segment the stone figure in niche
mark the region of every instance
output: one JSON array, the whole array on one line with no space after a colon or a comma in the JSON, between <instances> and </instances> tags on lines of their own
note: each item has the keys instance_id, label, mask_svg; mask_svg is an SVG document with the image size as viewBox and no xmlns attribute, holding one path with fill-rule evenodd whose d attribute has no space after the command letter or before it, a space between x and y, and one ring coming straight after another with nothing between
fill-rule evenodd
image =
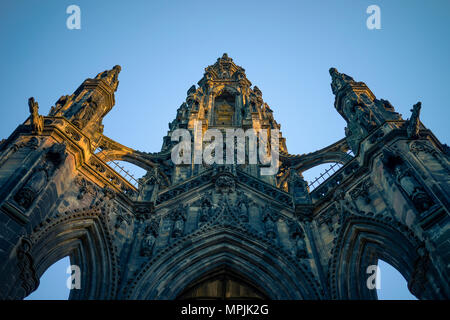
<instances>
[{"instance_id":1,"label":"stone figure in niche","mask_svg":"<svg viewBox=\"0 0 450 320\"><path fill-rule=\"evenodd\" d=\"M297 236L295 239L295 244L296 256L299 258L306 258L307 256L306 243L303 237L301 236Z\"/></svg>"},{"instance_id":2,"label":"stone figure in niche","mask_svg":"<svg viewBox=\"0 0 450 320\"><path fill-rule=\"evenodd\" d=\"M141 255L149 257L153 256L152 255L156 240L158 236L158 231L159 225L156 221L152 221L148 227L146 229L144 241L142 243L141 251Z\"/></svg>"},{"instance_id":3,"label":"stone figure in niche","mask_svg":"<svg viewBox=\"0 0 450 320\"><path fill-rule=\"evenodd\" d=\"M142 246L141 254L144 256L150 257L152 254L153 248L156 241L156 237L151 233L148 233L145 238L143 243Z\"/></svg>"},{"instance_id":4,"label":"stone figure in niche","mask_svg":"<svg viewBox=\"0 0 450 320\"><path fill-rule=\"evenodd\" d=\"M248 205L249 207L249 200L247 196L241 191L238 191L237 196L236 206L237 206L239 214L239 218L244 222L248 222L249 220L248 213L249 215L248 209L249 211Z\"/></svg>"},{"instance_id":5,"label":"stone figure in niche","mask_svg":"<svg viewBox=\"0 0 450 320\"><path fill-rule=\"evenodd\" d=\"M432 199L415 175L413 171L405 162L401 157L388 150L384 150L382 160L389 173L391 173L394 178L397 185L403 190L419 212L423 212L429 209L434 203Z\"/></svg>"},{"instance_id":6,"label":"stone figure in niche","mask_svg":"<svg viewBox=\"0 0 450 320\"><path fill-rule=\"evenodd\" d=\"M290 232L292 241L293 241L293 251L294 255L298 258L306 258L307 256L307 250L306 243L304 237L304 232L296 222L291 222L289 225Z\"/></svg>"},{"instance_id":7,"label":"stone figure in niche","mask_svg":"<svg viewBox=\"0 0 450 320\"><path fill-rule=\"evenodd\" d=\"M93 118L97 111L102 100L103 100L101 95L96 93L92 93L92 95L88 97L86 101L83 102L80 109L75 115L73 122L79 129L84 128L89 121Z\"/></svg>"},{"instance_id":8,"label":"stone figure in niche","mask_svg":"<svg viewBox=\"0 0 450 320\"><path fill-rule=\"evenodd\" d=\"M176 238L182 236L184 232L184 224L186 220L185 213L186 209L180 204L177 209L173 212L171 217L172 221L174 221L172 233L172 237Z\"/></svg>"},{"instance_id":9,"label":"stone figure in niche","mask_svg":"<svg viewBox=\"0 0 450 320\"><path fill-rule=\"evenodd\" d=\"M201 226L208 221L212 214L212 193L211 191L202 196L200 202L201 207L200 211L199 220L199 225Z\"/></svg>"},{"instance_id":10,"label":"stone figure in niche","mask_svg":"<svg viewBox=\"0 0 450 320\"><path fill-rule=\"evenodd\" d=\"M397 166L394 172L396 179L398 183L408 195L417 209L421 212L428 210L433 204L431 199L420 184L416 178L413 174L411 169L407 169L401 166Z\"/></svg>"},{"instance_id":11,"label":"stone figure in niche","mask_svg":"<svg viewBox=\"0 0 450 320\"><path fill-rule=\"evenodd\" d=\"M276 237L276 223L275 223L277 219L274 212L272 210L269 206L266 206L263 210L263 220L265 228L266 233L266 237L270 239L275 239Z\"/></svg>"},{"instance_id":12,"label":"stone figure in niche","mask_svg":"<svg viewBox=\"0 0 450 320\"><path fill-rule=\"evenodd\" d=\"M202 198L200 214L199 221L200 221L200 225L202 225L208 221L212 214L212 211L211 192L210 192Z\"/></svg>"}]
</instances>

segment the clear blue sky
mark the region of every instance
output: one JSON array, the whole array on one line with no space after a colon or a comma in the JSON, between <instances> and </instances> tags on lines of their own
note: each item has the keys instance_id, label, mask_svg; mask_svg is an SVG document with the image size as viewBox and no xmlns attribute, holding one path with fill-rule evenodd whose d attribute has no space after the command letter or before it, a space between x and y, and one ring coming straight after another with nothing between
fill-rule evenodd
<instances>
[{"instance_id":1,"label":"clear blue sky","mask_svg":"<svg viewBox=\"0 0 450 320\"><path fill-rule=\"evenodd\" d=\"M27 98L33 95L39 103L41 114L46 114L61 95L71 94L83 80L117 64L122 66L119 88L116 94L116 105L104 120L105 134L125 145L144 151L159 151L169 122L175 117L177 107L185 100L187 89L202 77L204 69L225 52L244 68L250 81L261 89L265 101L270 105L287 141L288 151L293 154L311 152L343 138L345 122L333 108L334 97L331 92L328 70L331 66L367 84L378 98L388 99L405 118L409 117L411 106L419 100L423 103L421 119L443 143L449 143L450 59L450 1L384 1L380 0L300 1L99 1L64 0L52 1L22 1L2 0L0 4L0 64L3 75L0 79L0 94L2 101L0 123L0 138L6 138L28 115ZM81 9L81 30L67 30L66 25L66 7L76 3ZM369 30L366 26L366 8L373 3L381 8L381 30Z\"/></svg>"}]
</instances>

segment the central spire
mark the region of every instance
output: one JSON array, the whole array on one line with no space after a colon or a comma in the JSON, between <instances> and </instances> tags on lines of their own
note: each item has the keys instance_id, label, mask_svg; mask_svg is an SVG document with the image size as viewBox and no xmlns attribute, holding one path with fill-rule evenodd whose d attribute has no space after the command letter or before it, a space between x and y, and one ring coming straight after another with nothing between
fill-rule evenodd
<instances>
[{"instance_id":1,"label":"central spire","mask_svg":"<svg viewBox=\"0 0 450 320\"><path fill-rule=\"evenodd\" d=\"M214 64L206 67L203 77L197 82L198 86L192 85L187 92L187 98L178 109L176 118L169 125L169 132L164 141L163 150L170 145L171 132L178 128L193 130L195 123L201 123L203 131L212 128L222 129L231 128L253 129L260 130L280 129L280 125L274 120L272 110L263 100L261 90L256 86L252 87L252 83L246 78L245 69L236 64L225 52ZM280 138L280 150L286 151L285 138Z\"/></svg>"}]
</instances>

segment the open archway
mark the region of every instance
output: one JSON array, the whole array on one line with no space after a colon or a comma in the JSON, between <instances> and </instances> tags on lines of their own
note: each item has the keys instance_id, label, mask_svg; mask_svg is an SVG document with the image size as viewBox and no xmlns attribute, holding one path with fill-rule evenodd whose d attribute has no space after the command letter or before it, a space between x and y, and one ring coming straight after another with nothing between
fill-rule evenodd
<instances>
[{"instance_id":1,"label":"open archway","mask_svg":"<svg viewBox=\"0 0 450 320\"><path fill-rule=\"evenodd\" d=\"M378 267L377 274L379 287L377 287L377 296L378 300L417 300L417 298L410 292L408 288L408 284L406 280L399 271L389 264L379 258L378 263Z\"/></svg>"},{"instance_id":2,"label":"open archway","mask_svg":"<svg viewBox=\"0 0 450 320\"><path fill-rule=\"evenodd\" d=\"M376 288L369 285L372 267L376 267L380 259L395 267L408 282L408 287L413 294L422 299L436 299L430 292L437 292L432 288L434 281L434 273L428 263L429 259L424 251L423 246L412 234L407 228L399 223L393 223L391 218L387 218L390 222L375 218L351 216L344 220L339 233L330 263L330 286L333 299L377 299Z\"/></svg>"},{"instance_id":3,"label":"open archway","mask_svg":"<svg viewBox=\"0 0 450 320\"><path fill-rule=\"evenodd\" d=\"M112 242L106 219L100 207L81 211L68 213L41 225L29 238L23 238L19 249L18 262L20 275L12 296L23 298L28 295L39 286L39 280L47 269L55 263L65 257L70 257L70 264L79 267L80 288L71 290L69 299L109 299L114 297L118 279L116 255ZM25 281L25 279L33 279L33 281Z\"/></svg>"},{"instance_id":4,"label":"open archway","mask_svg":"<svg viewBox=\"0 0 450 320\"><path fill-rule=\"evenodd\" d=\"M174 299L186 292L200 279L209 279L208 275L214 274L218 270L228 270L234 275L239 275L242 284L248 287L257 288L259 295L272 299L322 299L322 292L313 274L306 264L296 264L295 260L283 254L274 248L272 244L253 237L246 237L245 233L241 230L220 226L215 226L196 233L179 243L175 243L170 249L155 255L152 260L147 263L136 276L132 286L128 290L127 299Z\"/></svg>"},{"instance_id":5,"label":"open archway","mask_svg":"<svg viewBox=\"0 0 450 320\"><path fill-rule=\"evenodd\" d=\"M70 275L67 272L67 270L70 266L70 257L65 257L58 261L48 268L44 273L40 279L38 288L24 299L27 300L68 300L70 293L70 287L67 286L67 281Z\"/></svg>"}]
</instances>

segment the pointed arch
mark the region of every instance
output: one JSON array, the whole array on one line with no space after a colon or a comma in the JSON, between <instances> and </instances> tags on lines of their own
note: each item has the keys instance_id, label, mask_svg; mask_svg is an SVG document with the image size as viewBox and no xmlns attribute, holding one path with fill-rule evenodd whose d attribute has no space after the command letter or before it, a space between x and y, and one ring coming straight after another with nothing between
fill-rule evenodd
<instances>
[{"instance_id":1,"label":"pointed arch","mask_svg":"<svg viewBox=\"0 0 450 320\"><path fill-rule=\"evenodd\" d=\"M102 209L95 208L72 212L62 215L39 226L28 239L23 239L27 245L26 252L31 261L30 267L37 280L53 264L64 257L69 256L72 265L76 265L80 267L81 289L71 290L69 299L114 299L118 281L117 257L108 226L107 219ZM17 294L24 296L30 293L23 289ZM36 290L39 280L37 284L31 291ZM24 287L19 284L15 287Z\"/></svg>"},{"instance_id":2,"label":"pointed arch","mask_svg":"<svg viewBox=\"0 0 450 320\"><path fill-rule=\"evenodd\" d=\"M131 287L127 289L129 299L174 299L194 282L205 275L218 269L227 268L256 286L271 299L321 299L323 295L314 276L306 264L299 263L275 249L271 243L252 237L247 237L242 229L219 226L213 226L202 230L185 239L182 243L177 243L169 248L155 255L138 273Z\"/></svg>"},{"instance_id":3,"label":"pointed arch","mask_svg":"<svg viewBox=\"0 0 450 320\"><path fill-rule=\"evenodd\" d=\"M429 259L419 239L405 226L389 217L367 217L351 215L343 221L335 243L329 267L330 284L332 299L377 299L376 290L368 290L367 281L370 275L367 270L368 266L377 264L379 259L384 260L398 270L407 281L409 289L419 298L437 298L429 295L430 292L436 292L435 289L429 290L433 284L433 270L429 269L429 274L423 275L424 266L429 267ZM417 286L422 286L423 290L416 290Z\"/></svg>"}]
</instances>

